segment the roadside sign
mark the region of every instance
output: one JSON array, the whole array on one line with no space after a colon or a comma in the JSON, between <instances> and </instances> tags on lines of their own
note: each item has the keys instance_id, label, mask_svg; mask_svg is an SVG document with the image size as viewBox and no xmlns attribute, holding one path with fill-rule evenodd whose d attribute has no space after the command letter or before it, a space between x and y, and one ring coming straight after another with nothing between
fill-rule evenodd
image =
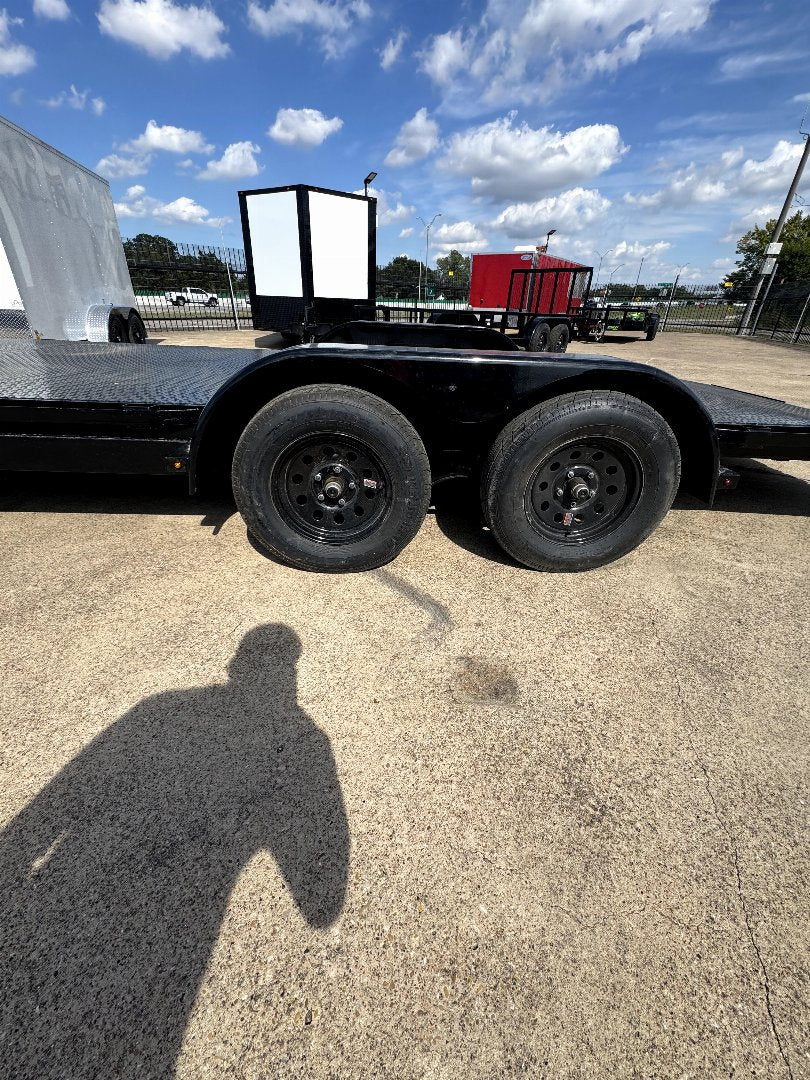
<instances>
[{"instance_id":1,"label":"roadside sign","mask_svg":"<svg viewBox=\"0 0 810 1080\"><path fill-rule=\"evenodd\" d=\"M766 256L776 256L780 255L782 250L783 245L782 241L768 244L765 252Z\"/></svg>"},{"instance_id":2,"label":"roadside sign","mask_svg":"<svg viewBox=\"0 0 810 1080\"><path fill-rule=\"evenodd\" d=\"M657 287L662 288L669 288L673 287L673 282L659 282L658 284L657 282Z\"/></svg>"},{"instance_id":3,"label":"roadside sign","mask_svg":"<svg viewBox=\"0 0 810 1080\"><path fill-rule=\"evenodd\" d=\"M773 273L776 265L776 259L772 257L769 257L764 260L761 270L762 276L768 276Z\"/></svg>"}]
</instances>

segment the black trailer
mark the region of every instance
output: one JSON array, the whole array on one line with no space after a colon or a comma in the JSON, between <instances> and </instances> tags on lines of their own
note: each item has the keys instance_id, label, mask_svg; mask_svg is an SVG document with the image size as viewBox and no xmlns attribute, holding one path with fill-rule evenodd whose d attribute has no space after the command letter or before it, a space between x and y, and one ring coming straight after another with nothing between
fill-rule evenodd
<instances>
[{"instance_id":1,"label":"black trailer","mask_svg":"<svg viewBox=\"0 0 810 1080\"><path fill-rule=\"evenodd\" d=\"M190 492L227 476L249 532L267 552L298 568L325 571L364 570L392 559L420 529L435 485L448 477L469 477L479 485L481 511L496 540L519 563L542 570L584 570L604 564L634 549L664 517L680 486L711 505L719 484L731 485L732 473L720 471L722 455L810 459L810 411L775 400L680 380L651 367L602 356L529 356L519 353L321 343L274 351L71 342L0 340L0 469L125 474L186 474Z\"/></svg>"}]
</instances>

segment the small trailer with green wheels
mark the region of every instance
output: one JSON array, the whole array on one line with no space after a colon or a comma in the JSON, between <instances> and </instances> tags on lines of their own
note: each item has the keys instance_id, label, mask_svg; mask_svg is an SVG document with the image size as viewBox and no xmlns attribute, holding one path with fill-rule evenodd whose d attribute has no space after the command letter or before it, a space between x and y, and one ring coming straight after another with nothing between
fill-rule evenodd
<instances>
[{"instance_id":1,"label":"small trailer with green wheels","mask_svg":"<svg viewBox=\"0 0 810 1080\"><path fill-rule=\"evenodd\" d=\"M519 563L539 570L578 571L601 566L630 552L652 532L669 509L679 487L711 504L719 487L733 486L734 475L722 466L722 457L810 458L810 410L724 388L684 382L654 368L609 357L320 343L275 351L0 339L0 469L125 474L186 474L191 493L227 478L249 533L266 553L300 569L319 571L367 570L390 561L418 533L438 482L460 476L473 480L480 494L480 510L496 541Z\"/></svg>"}]
</instances>

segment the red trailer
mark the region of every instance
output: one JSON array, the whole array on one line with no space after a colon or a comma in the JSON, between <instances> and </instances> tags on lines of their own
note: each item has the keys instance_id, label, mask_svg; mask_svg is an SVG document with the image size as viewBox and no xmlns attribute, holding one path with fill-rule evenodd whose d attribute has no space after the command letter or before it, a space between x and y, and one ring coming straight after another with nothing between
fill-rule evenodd
<instances>
[{"instance_id":1,"label":"red trailer","mask_svg":"<svg viewBox=\"0 0 810 1080\"><path fill-rule=\"evenodd\" d=\"M518 298L509 294L513 271L530 269L549 270L580 270L589 269L581 264L544 254L520 253L501 254L476 254L472 256L470 295L469 301L472 308L495 310L514 307ZM518 305L551 314L567 315L572 275L561 273L557 275L531 275L531 279L539 281L539 296L523 299L529 303ZM528 275L518 275L519 280L526 280Z\"/></svg>"}]
</instances>

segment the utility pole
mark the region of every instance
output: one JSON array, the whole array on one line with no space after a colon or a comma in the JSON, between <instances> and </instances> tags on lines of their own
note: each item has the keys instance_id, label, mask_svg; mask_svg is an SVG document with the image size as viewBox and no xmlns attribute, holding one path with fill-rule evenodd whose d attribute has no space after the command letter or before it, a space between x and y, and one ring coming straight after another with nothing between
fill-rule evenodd
<instances>
[{"instance_id":1,"label":"utility pole","mask_svg":"<svg viewBox=\"0 0 810 1080\"><path fill-rule=\"evenodd\" d=\"M425 258L425 295L427 290L427 278L429 242L429 233L437 217L442 216L442 212L437 212L428 224L421 217L417 215L417 219L421 222L425 228L426 239ZM422 269L420 260L420 271L418 293L420 304L422 301Z\"/></svg>"},{"instance_id":2,"label":"utility pole","mask_svg":"<svg viewBox=\"0 0 810 1080\"><path fill-rule=\"evenodd\" d=\"M781 249L773 249L778 242L785 222L797 190L807 161L810 156L810 135L806 132L801 132L805 139L805 146L774 230L766 253L768 257L762 263L753 291L737 333L741 334L747 329L756 301L765 277L775 273L775 257L779 254Z\"/></svg>"}]
</instances>

